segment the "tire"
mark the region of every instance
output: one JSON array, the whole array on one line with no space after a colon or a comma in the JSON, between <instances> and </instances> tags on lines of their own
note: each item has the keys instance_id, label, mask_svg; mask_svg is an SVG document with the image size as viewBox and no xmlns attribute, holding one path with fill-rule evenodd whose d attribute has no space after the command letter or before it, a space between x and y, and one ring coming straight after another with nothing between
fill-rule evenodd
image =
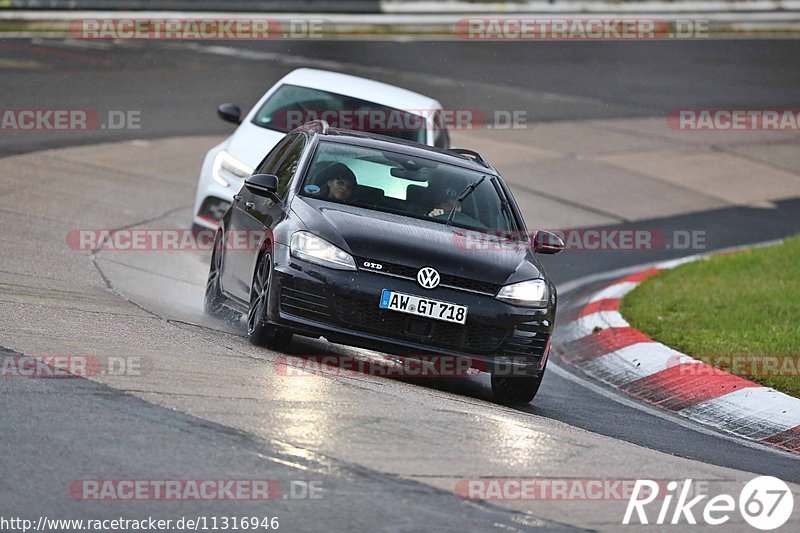
<instances>
[{"instance_id":1,"label":"tire","mask_svg":"<svg viewBox=\"0 0 800 533\"><path fill-rule=\"evenodd\" d=\"M264 254L260 259L254 273L251 291L250 306L247 317L248 333L248 339L252 344L280 351L286 350L292 337L292 332L285 328L267 322L266 315L270 287L272 279L272 263L270 254Z\"/></svg>"},{"instance_id":2,"label":"tire","mask_svg":"<svg viewBox=\"0 0 800 533\"><path fill-rule=\"evenodd\" d=\"M207 232L210 234L212 232L217 233L214 230L201 225L196 223L192 223L191 232L196 239L200 238L202 236Z\"/></svg>"},{"instance_id":3,"label":"tire","mask_svg":"<svg viewBox=\"0 0 800 533\"><path fill-rule=\"evenodd\" d=\"M491 380L492 391L496 400L500 403L507 404L526 404L532 401L536 395L541 384L544 371L537 376L503 376L492 374Z\"/></svg>"},{"instance_id":4,"label":"tire","mask_svg":"<svg viewBox=\"0 0 800 533\"><path fill-rule=\"evenodd\" d=\"M241 313L234 310L226 305L226 299L221 290L220 281L220 275L222 263L222 232L218 231L215 236L204 301L204 309L205 313L221 320L230 321L238 321L241 317Z\"/></svg>"}]
</instances>

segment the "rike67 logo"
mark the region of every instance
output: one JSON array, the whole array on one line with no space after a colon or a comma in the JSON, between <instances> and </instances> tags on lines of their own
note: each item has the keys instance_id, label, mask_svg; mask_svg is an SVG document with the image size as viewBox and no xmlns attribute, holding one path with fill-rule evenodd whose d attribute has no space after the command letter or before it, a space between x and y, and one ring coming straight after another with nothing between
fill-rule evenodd
<instances>
[{"instance_id":1,"label":"rike67 logo","mask_svg":"<svg viewBox=\"0 0 800 533\"><path fill-rule=\"evenodd\" d=\"M669 524L674 525L684 523L694 525L699 523L715 526L723 525L730 521L738 507L738 512L749 525L757 529L766 531L776 529L785 524L792 514L793 508L793 496L789 487L780 479L768 476L762 476L749 481L738 495L738 500L729 494L719 494L705 501L709 496L705 494L695 495L692 485L693 480L687 478L681 485L676 481L669 482L666 487L652 480L637 480L630 498L622 523L623 525L648 524L664 525ZM649 516L645 507L654 502L658 502L649 509L651 512ZM657 517L653 521L653 512L658 509Z\"/></svg>"}]
</instances>

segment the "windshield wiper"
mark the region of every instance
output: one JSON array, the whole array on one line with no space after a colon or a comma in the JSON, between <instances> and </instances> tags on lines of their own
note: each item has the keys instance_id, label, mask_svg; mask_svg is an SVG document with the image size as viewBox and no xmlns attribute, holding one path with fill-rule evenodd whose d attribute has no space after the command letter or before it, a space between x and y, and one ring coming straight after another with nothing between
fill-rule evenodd
<instances>
[{"instance_id":1,"label":"windshield wiper","mask_svg":"<svg viewBox=\"0 0 800 533\"><path fill-rule=\"evenodd\" d=\"M467 186L465 190L460 194L453 206L446 221L446 225L451 225L453 219L455 215L457 207L486 179L486 175L484 175L474 182Z\"/></svg>"},{"instance_id":2,"label":"windshield wiper","mask_svg":"<svg viewBox=\"0 0 800 533\"><path fill-rule=\"evenodd\" d=\"M503 237L508 238L513 238L513 233L517 226L516 220L508 202L502 189L494 178L492 182L500 199L501 207L507 219L507 223L511 224L513 227L508 228L511 233ZM519 233L516 238L520 238Z\"/></svg>"}]
</instances>

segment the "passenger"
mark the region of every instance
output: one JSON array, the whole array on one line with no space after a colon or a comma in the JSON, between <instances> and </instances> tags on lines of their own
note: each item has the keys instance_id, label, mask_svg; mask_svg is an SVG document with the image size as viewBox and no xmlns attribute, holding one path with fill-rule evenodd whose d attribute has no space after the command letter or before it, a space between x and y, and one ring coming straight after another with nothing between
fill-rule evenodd
<instances>
[{"instance_id":1,"label":"passenger","mask_svg":"<svg viewBox=\"0 0 800 533\"><path fill-rule=\"evenodd\" d=\"M430 211L427 215L429 217L436 217L444 215L449 215L452 210L454 205L456 206L456 213L461 212L461 205L457 202L457 198L446 198Z\"/></svg>"}]
</instances>

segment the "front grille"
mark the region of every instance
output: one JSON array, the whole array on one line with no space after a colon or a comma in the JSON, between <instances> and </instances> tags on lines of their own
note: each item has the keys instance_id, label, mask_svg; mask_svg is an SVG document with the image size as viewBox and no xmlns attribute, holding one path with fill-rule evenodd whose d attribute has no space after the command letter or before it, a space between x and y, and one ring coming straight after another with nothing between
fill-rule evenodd
<instances>
[{"instance_id":1,"label":"front grille","mask_svg":"<svg viewBox=\"0 0 800 533\"><path fill-rule=\"evenodd\" d=\"M483 293L494 296L502 286L496 284L449 275L445 274L441 274L441 285L442 285Z\"/></svg>"},{"instance_id":2,"label":"front grille","mask_svg":"<svg viewBox=\"0 0 800 533\"><path fill-rule=\"evenodd\" d=\"M346 296L337 296L335 306L340 319L349 324L355 329L378 334L386 337L411 341L436 347L476 355L494 353L506 337L508 330L479 324L472 324L468 321L466 326L419 317L378 308L378 299L368 299Z\"/></svg>"},{"instance_id":3,"label":"front grille","mask_svg":"<svg viewBox=\"0 0 800 533\"><path fill-rule=\"evenodd\" d=\"M494 296L502 286L500 285L442 273L440 273L441 279L440 286L444 286L481 293ZM373 273L397 276L411 280L416 281L418 272L421 267L413 267L391 263L383 262L379 262L382 266L381 270L376 270L368 268L360 267L362 269ZM356 257L357 265L374 262L368 258L360 257Z\"/></svg>"},{"instance_id":4,"label":"front grille","mask_svg":"<svg viewBox=\"0 0 800 533\"><path fill-rule=\"evenodd\" d=\"M324 294L320 294L319 288L315 285L299 280L292 280L291 285L283 284L280 289L280 302L281 310L294 315L316 320L330 318L331 316L330 309L328 303L328 297Z\"/></svg>"},{"instance_id":5,"label":"front grille","mask_svg":"<svg viewBox=\"0 0 800 533\"><path fill-rule=\"evenodd\" d=\"M478 325L471 325L467 333L467 337L466 348L477 354L494 352L503 341L509 331L504 328L500 328Z\"/></svg>"},{"instance_id":6,"label":"front grille","mask_svg":"<svg viewBox=\"0 0 800 533\"><path fill-rule=\"evenodd\" d=\"M386 332L388 334L402 332L405 325L406 317L400 313L379 308L377 298L373 300L343 296L336 296L336 310L341 320L360 329Z\"/></svg>"}]
</instances>

